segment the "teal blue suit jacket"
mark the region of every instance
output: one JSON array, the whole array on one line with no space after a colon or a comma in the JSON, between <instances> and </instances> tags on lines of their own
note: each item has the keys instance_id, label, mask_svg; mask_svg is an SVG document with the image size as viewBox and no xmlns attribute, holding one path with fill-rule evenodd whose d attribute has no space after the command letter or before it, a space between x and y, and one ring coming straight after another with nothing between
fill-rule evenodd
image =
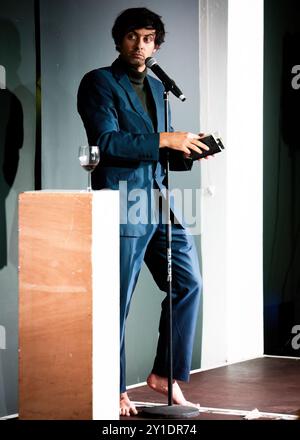
<instances>
[{"instance_id":1,"label":"teal blue suit jacket","mask_svg":"<svg viewBox=\"0 0 300 440\"><path fill-rule=\"evenodd\" d=\"M152 229L151 221L155 216L156 204L150 203L152 189L164 190L165 166L165 159L159 147L159 133L165 131L164 118L163 86L161 82L148 75L146 76L156 107L157 124L156 131L149 116L144 110L141 102L130 82L121 62L118 58L111 66L94 70L86 74L81 81L78 93L78 109L86 129L89 145L99 145L100 151L100 163L92 174L93 188L98 189L106 188L119 189L119 181L126 182L121 185L121 223L120 228L122 236L142 236ZM178 171L191 169L192 161L183 159L182 153L170 151L170 169ZM140 222L136 223L136 217L133 223L128 214L143 203L144 211L140 217ZM143 197L138 196L138 190L143 190ZM169 131L173 130L170 124Z\"/></svg>"}]
</instances>

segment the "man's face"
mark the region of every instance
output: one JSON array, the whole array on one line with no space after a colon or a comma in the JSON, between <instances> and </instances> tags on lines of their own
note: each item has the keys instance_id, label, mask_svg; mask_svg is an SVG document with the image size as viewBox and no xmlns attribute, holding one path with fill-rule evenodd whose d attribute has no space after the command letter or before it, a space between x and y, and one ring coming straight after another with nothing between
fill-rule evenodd
<instances>
[{"instance_id":1,"label":"man's face","mask_svg":"<svg viewBox=\"0 0 300 440\"><path fill-rule=\"evenodd\" d=\"M155 44L155 30L142 28L143 29L137 29L130 32L125 35L119 48L120 53L123 60L141 72L145 69L145 58L152 56L152 54L156 52L157 48Z\"/></svg>"}]
</instances>

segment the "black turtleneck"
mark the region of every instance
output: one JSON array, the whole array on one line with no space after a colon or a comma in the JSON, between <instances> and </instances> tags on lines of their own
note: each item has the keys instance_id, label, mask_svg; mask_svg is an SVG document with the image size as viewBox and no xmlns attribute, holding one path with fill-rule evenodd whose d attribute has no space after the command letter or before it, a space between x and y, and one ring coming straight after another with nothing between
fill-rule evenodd
<instances>
[{"instance_id":1,"label":"black turtleneck","mask_svg":"<svg viewBox=\"0 0 300 440\"><path fill-rule=\"evenodd\" d=\"M145 111L149 116L153 124L155 132L157 129L157 125L156 108L153 97L151 92L150 87L146 78L147 72L147 68L142 72L138 71L126 63L122 59L121 61L122 63L131 83L139 98Z\"/></svg>"}]
</instances>

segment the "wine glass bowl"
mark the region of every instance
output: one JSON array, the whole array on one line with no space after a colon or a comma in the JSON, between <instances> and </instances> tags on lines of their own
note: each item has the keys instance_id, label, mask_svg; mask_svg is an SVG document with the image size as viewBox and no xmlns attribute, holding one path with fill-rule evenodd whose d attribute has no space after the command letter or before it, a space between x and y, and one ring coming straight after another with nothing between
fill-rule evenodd
<instances>
[{"instance_id":1,"label":"wine glass bowl","mask_svg":"<svg viewBox=\"0 0 300 440\"><path fill-rule=\"evenodd\" d=\"M92 191L91 182L91 173L97 166L100 160L100 154L99 147L97 146L80 146L78 156L81 167L87 171L88 173L88 185L87 190L88 192Z\"/></svg>"}]
</instances>

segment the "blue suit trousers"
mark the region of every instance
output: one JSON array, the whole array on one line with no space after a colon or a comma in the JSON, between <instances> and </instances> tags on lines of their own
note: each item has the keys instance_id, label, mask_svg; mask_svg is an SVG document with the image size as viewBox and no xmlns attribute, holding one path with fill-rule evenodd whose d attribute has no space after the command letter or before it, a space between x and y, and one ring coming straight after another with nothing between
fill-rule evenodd
<instances>
[{"instance_id":1,"label":"blue suit trousers","mask_svg":"<svg viewBox=\"0 0 300 440\"><path fill-rule=\"evenodd\" d=\"M173 337L173 378L179 380L188 381L191 366L193 346L201 293L202 283L197 253L193 237L180 225L172 224L172 261ZM128 315L133 292L144 260L160 290L167 292L167 286L166 275L167 271L166 248L166 225L156 224L148 234L138 237L120 236L121 277L120 282L120 392L126 392L125 329L125 322ZM157 350L152 372L163 377L168 377L168 338L167 297L161 303L161 312Z\"/></svg>"}]
</instances>

